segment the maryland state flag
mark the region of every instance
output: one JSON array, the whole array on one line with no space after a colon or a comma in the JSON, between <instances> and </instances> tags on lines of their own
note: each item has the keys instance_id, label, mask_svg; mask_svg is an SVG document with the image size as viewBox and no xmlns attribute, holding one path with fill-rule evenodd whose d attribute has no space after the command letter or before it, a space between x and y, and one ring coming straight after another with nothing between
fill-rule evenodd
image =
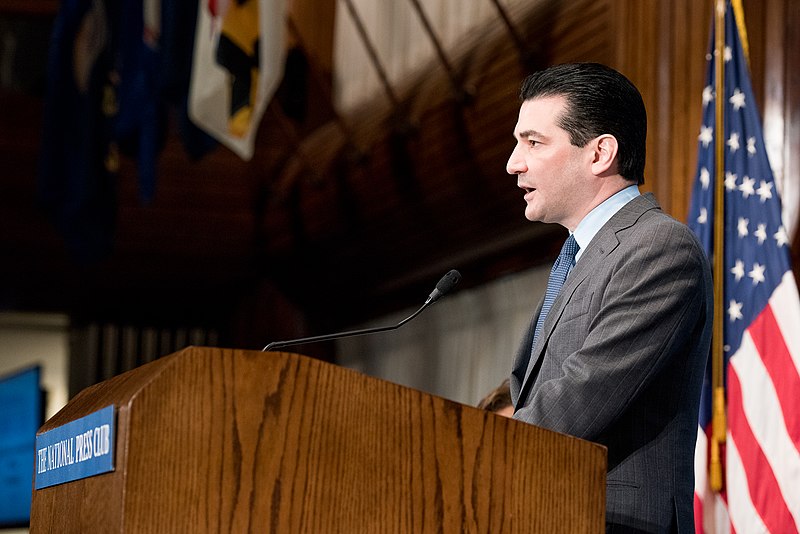
<instances>
[{"instance_id":1,"label":"maryland state flag","mask_svg":"<svg viewBox=\"0 0 800 534\"><path fill-rule=\"evenodd\" d=\"M256 132L264 111L282 77L285 54L284 39L286 8L286 0L200 0L191 81L189 111L191 120L245 160L252 158Z\"/></svg>"}]
</instances>

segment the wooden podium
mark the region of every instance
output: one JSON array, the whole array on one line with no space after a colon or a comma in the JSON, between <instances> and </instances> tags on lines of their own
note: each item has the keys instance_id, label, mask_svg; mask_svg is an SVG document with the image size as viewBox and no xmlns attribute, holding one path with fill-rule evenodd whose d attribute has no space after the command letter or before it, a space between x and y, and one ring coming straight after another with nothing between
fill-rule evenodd
<instances>
[{"instance_id":1,"label":"wooden podium","mask_svg":"<svg viewBox=\"0 0 800 534\"><path fill-rule=\"evenodd\" d=\"M604 532L606 450L602 446L532 426L297 354L191 347L85 389L40 429L40 434L113 404L116 412L115 471L33 491L31 532L161 532L397 533Z\"/></svg>"}]
</instances>

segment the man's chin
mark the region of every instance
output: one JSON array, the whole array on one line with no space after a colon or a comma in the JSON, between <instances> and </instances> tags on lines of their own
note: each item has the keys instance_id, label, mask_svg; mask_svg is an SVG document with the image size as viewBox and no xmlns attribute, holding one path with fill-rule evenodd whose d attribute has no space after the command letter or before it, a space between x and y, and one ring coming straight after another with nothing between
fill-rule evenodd
<instances>
[{"instance_id":1,"label":"man's chin","mask_svg":"<svg viewBox=\"0 0 800 534\"><path fill-rule=\"evenodd\" d=\"M526 209L524 214L526 219L532 222L537 222L541 220L540 215L537 211L536 211L529 208L527 209Z\"/></svg>"}]
</instances>

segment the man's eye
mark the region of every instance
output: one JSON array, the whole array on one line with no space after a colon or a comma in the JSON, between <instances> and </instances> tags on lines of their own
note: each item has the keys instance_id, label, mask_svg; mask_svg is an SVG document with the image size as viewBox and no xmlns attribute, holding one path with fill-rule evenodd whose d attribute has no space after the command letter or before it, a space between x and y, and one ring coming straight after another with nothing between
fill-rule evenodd
<instances>
[{"instance_id":1,"label":"man's eye","mask_svg":"<svg viewBox=\"0 0 800 534\"><path fill-rule=\"evenodd\" d=\"M528 140L529 146L533 147L536 146L537 143L538 145L538 141L531 139Z\"/></svg>"}]
</instances>

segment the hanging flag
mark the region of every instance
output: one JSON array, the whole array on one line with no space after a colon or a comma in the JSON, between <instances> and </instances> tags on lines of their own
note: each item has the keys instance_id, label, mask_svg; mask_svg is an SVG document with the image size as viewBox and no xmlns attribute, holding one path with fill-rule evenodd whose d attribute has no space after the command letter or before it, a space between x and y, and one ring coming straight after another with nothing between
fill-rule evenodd
<instances>
[{"instance_id":1,"label":"hanging flag","mask_svg":"<svg viewBox=\"0 0 800 534\"><path fill-rule=\"evenodd\" d=\"M695 524L697 532L752 532L797 533L800 526L800 300L791 267L787 231L781 219L781 204L767 157L757 106L753 96L742 38L744 20L736 20L730 0L725 2L724 95L716 95L713 42L708 57L707 83L702 96L704 111L698 146L698 166L688 221L713 261L714 191L716 181L715 140L720 134L724 142L724 240L724 261L723 322L723 367L728 426L722 454L723 484L720 491L710 489L708 473L712 405L709 376L706 381L701 402L695 468ZM723 132L716 125L715 106L717 97L724 100Z\"/></svg>"},{"instance_id":2,"label":"hanging flag","mask_svg":"<svg viewBox=\"0 0 800 534\"><path fill-rule=\"evenodd\" d=\"M43 209L62 234L72 255L82 261L93 261L106 257L112 250L116 211L116 177L118 158L112 132L116 108L113 69L113 26L117 5L113 2L107 3L103 0L65 0L60 3L51 38L47 68L47 85L44 103L43 129L38 172L38 200Z\"/></svg>"},{"instance_id":3,"label":"hanging flag","mask_svg":"<svg viewBox=\"0 0 800 534\"><path fill-rule=\"evenodd\" d=\"M198 160L217 146L216 140L194 124L188 116L191 69L195 37L195 24L187 24L186 21L196 21L198 14L198 3L171 0L161 2L160 27L158 45L161 58L159 75L161 96L167 105L174 108L177 128L185 150L192 160Z\"/></svg>"},{"instance_id":4,"label":"hanging flag","mask_svg":"<svg viewBox=\"0 0 800 534\"><path fill-rule=\"evenodd\" d=\"M118 81L116 86L118 106L114 127L114 134L122 154L133 157L137 163L140 199L147 204L155 198L157 161L166 137L166 119L167 107L160 94L159 79L160 56L161 0L117 0L120 15L119 30L115 38L115 65Z\"/></svg>"},{"instance_id":5,"label":"hanging flag","mask_svg":"<svg viewBox=\"0 0 800 534\"><path fill-rule=\"evenodd\" d=\"M63 0L55 19L49 52L42 138L37 186L40 205L62 234L73 257L83 263L105 259L112 253L117 213L116 183L120 154L137 159L141 201L152 201L156 191L157 160L166 138L170 106L177 108L179 133L186 150L193 159L199 159L217 143L188 120L189 79L194 37L194 24L186 28L185 19L197 19L197 4L169 0Z\"/></svg>"},{"instance_id":6,"label":"hanging flag","mask_svg":"<svg viewBox=\"0 0 800 534\"><path fill-rule=\"evenodd\" d=\"M259 123L265 109L283 75L285 50L284 43L286 0L200 0L191 81L189 111L191 120L244 159L249 160L253 155L255 138Z\"/></svg>"}]
</instances>

